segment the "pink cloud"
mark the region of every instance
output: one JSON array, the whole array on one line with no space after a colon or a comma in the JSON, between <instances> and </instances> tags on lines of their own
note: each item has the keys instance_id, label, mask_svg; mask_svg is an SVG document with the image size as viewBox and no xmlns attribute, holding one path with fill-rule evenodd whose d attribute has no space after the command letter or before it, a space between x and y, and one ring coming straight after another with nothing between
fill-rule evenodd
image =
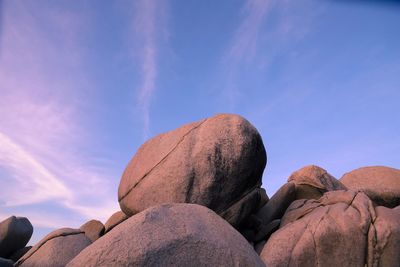
<instances>
[{"instance_id":1,"label":"pink cloud","mask_svg":"<svg viewBox=\"0 0 400 267\"><path fill-rule=\"evenodd\" d=\"M89 146L88 141L93 137L83 118L85 114L80 105L80 100L88 94L81 88L94 88L95 84L85 71L85 51L82 47L82 40L85 34L88 14L71 14L54 6L50 7L14 1L5 3L3 16L0 63L0 170L0 184L6 193L0 196L0 204L9 206L34 205L39 202L54 201L85 219L92 218L106 219L112 212L118 209L118 203L115 199L116 194L110 185L115 177L107 170L107 166L94 165L89 157L82 155L81 151ZM59 224L59 220L51 225Z\"/></svg>"}]
</instances>

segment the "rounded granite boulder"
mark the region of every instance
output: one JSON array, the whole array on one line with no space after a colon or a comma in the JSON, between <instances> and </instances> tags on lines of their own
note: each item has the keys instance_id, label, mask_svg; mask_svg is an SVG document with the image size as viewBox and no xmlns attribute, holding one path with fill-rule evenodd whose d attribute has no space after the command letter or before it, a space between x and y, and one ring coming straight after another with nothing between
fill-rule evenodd
<instances>
[{"instance_id":1,"label":"rounded granite boulder","mask_svg":"<svg viewBox=\"0 0 400 267\"><path fill-rule=\"evenodd\" d=\"M391 208L400 205L400 170L398 169L382 166L371 166L367 167L363 167L344 174L340 180L344 185L350 189L364 192L378 205L389 207Z\"/></svg>"},{"instance_id":2,"label":"rounded granite boulder","mask_svg":"<svg viewBox=\"0 0 400 267\"><path fill-rule=\"evenodd\" d=\"M118 225L111 231L85 249L69 263L67 267L83 266L87 267L96 266L216 266L265 266L252 247L235 229L213 211L203 206L192 204L177 203L175 204L165 204L153 207L135 215Z\"/></svg>"},{"instance_id":3,"label":"rounded granite boulder","mask_svg":"<svg viewBox=\"0 0 400 267\"><path fill-rule=\"evenodd\" d=\"M33 231L33 227L29 220L25 217L21 217L11 216L5 220L0 223L0 257L6 257L18 250L24 248L30 239L32 235Z\"/></svg>"},{"instance_id":4,"label":"rounded granite boulder","mask_svg":"<svg viewBox=\"0 0 400 267\"><path fill-rule=\"evenodd\" d=\"M193 123L185 125L175 130L161 134L145 142L138 150L125 170L119 185L118 196L121 210L130 216L152 206L164 203L193 203L206 206L222 216L226 214L229 218L225 217L230 223L236 227L240 224L242 219L252 212L253 205L247 205L243 199L253 202L259 202L262 173L266 164L266 152L260 135L254 126L241 116L228 114L221 114ZM227 210L231 208L243 214L233 214ZM238 203L249 208L237 207Z\"/></svg>"}]
</instances>

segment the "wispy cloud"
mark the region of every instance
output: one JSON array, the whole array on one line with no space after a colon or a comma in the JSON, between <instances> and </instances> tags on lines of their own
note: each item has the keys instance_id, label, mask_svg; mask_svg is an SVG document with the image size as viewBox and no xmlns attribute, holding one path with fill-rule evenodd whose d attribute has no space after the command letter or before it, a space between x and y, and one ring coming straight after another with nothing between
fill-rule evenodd
<instances>
[{"instance_id":1,"label":"wispy cloud","mask_svg":"<svg viewBox=\"0 0 400 267\"><path fill-rule=\"evenodd\" d=\"M242 10L242 21L235 32L231 41L228 46L227 53L223 56L222 63L225 72L226 82L224 93L224 98L228 100L231 109L233 109L236 101L240 96L240 92L236 85L237 77L240 72L240 67L246 64L252 63L257 53L257 48L259 36L264 21L273 3L273 0L247 0Z\"/></svg>"},{"instance_id":2,"label":"wispy cloud","mask_svg":"<svg viewBox=\"0 0 400 267\"><path fill-rule=\"evenodd\" d=\"M145 0L136 1L134 12L133 42L138 43L135 47L135 55L140 61L141 80L138 91L138 96L137 101L142 114L143 126L143 136L146 140L150 134L150 112L151 100L156 88L156 82L159 69L158 66L160 44L166 32L166 15L167 1Z\"/></svg>"},{"instance_id":3,"label":"wispy cloud","mask_svg":"<svg viewBox=\"0 0 400 267\"><path fill-rule=\"evenodd\" d=\"M115 190L110 189L114 179L104 166L95 165L89 153L81 153L90 146L91 133L84 118L85 114L78 99L85 96L81 89L95 86L85 73L84 56L81 39L87 26L86 17L51 6L31 5L27 2L6 2L4 6L2 30L0 64L0 185L4 192L0 196L0 207L18 206L28 210L36 204L46 202L59 205L83 219L96 218L104 220L114 211L118 209ZM63 219L54 217L54 221L46 225L59 226L68 226L68 215ZM40 222L40 218L33 218L33 223Z\"/></svg>"}]
</instances>

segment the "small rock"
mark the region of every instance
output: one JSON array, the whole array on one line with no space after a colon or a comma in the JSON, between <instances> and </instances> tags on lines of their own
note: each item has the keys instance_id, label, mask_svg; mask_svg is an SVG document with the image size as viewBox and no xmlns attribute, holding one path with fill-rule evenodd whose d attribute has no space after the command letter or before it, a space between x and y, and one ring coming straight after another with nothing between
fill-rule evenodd
<instances>
[{"instance_id":1,"label":"small rock","mask_svg":"<svg viewBox=\"0 0 400 267\"><path fill-rule=\"evenodd\" d=\"M104 234L105 228L103 224L100 221L96 220L91 220L87 222L80 227L80 230L84 232L87 237L93 242L97 240L99 238Z\"/></svg>"},{"instance_id":2,"label":"small rock","mask_svg":"<svg viewBox=\"0 0 400 267\"><path fill-rule=\"evenodd\" d=\"M126 214L121 211L117 211L106 221L105 226L105 233L109 232L111 230L116 226L124 221L128 218L129 218Z\"/></svg>"}]
</instances>

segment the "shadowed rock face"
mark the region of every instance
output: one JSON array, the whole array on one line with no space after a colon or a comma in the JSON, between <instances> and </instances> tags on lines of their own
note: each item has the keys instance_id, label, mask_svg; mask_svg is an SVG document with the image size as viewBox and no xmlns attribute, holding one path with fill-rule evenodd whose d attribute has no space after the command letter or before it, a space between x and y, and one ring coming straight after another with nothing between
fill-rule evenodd
<instances>
[{"instance_id":1,"label":"shadowed rock face","mask_svg":"<svg viewBox=\"0 0 400 267\"><path fill-rule=\"evenodd\" d=\"M32 235L33 231L33 226L27 218L23 217L19 217L11 216L5 220L0 223L0 257L6 257L18 250L24 248L30 239Z\"/></svg>"},{"instance_id":2,"label":"shadowed rock face","mask_svg":"<svg viewBox=\"0 0 400 267\"><path fill-rule=\"evenodd\" d=\"M252 247L235 229L219 216L209 209L205 207L193 204L165 204L160 206L153 207L131 217L117 226L107 234L85 249L67 265L69 267L82 266L192 266L265 266Z\"/></svg>"},{"instance_id":3,"label":"shadowed rock face","mask_svg":"<svg viewBox=\"0 0 400 267\"><path fill-rule=\"evenodd\" d=\"M158 204L175 202L180 203L196 203L210 208L219 214L226 212L243 198L260 188L262 173L266 163L266 154L262 140L256 129L245 119L236 115L221 114L201 121L185 125L175 130L157 136L149 140L140 147L123 174L119 187L118 196L121 208L127 215L131 215ZM240 224L240 219L252 211L240 209L236 205L235 210L241 210L246 214L232 218L229 222L235 226ZM253 202L253 198L248 198Z\"/></svg>"},{"instance_id":4,"label":"shadowed rock face","mask_svg":"<svg viewBox=\"0 0 400 267\"><path fill-rule=\"evenodd\" d=\"M366 193L376 204L392 208L400 205L400 170L388 167L380 166L372 166L368 167L365 167L354 170L345 174L340 180L344 185L350 189L357 191L360 190Z\"/></svg>"},{"instance_id":5,"label":"shadowed rock face","mask_svg":"<svg viewBox=\"0 0 400 267\"><path fill-rule=\"evenodd\" d=\"M82 249L91 244L90 239L86 237L85 233L79 229L63 228L54 231L47 235L27 252L16 264L16 266L23 266L31 267L33 266L42 267L64 266L78 254Z\"/></svg>"},{"instance_id":6,"label":"shadowed rock face","mask_svg":"<svg viewBox=\"0 0 400 267\"><path fill-rule=\"evenodd\" d=\"M399 247L400 237L400 209L391 210L383 207L374 208L369 198L363 192L347 191L333 191L325 193L319 200L298 200L292 203L289 207L281 221L281 228L272 235L264 247L260 255L267 266L322 266L326 265L333 266L397 266L400 261Z\"/></svg>"}]
</instances>

